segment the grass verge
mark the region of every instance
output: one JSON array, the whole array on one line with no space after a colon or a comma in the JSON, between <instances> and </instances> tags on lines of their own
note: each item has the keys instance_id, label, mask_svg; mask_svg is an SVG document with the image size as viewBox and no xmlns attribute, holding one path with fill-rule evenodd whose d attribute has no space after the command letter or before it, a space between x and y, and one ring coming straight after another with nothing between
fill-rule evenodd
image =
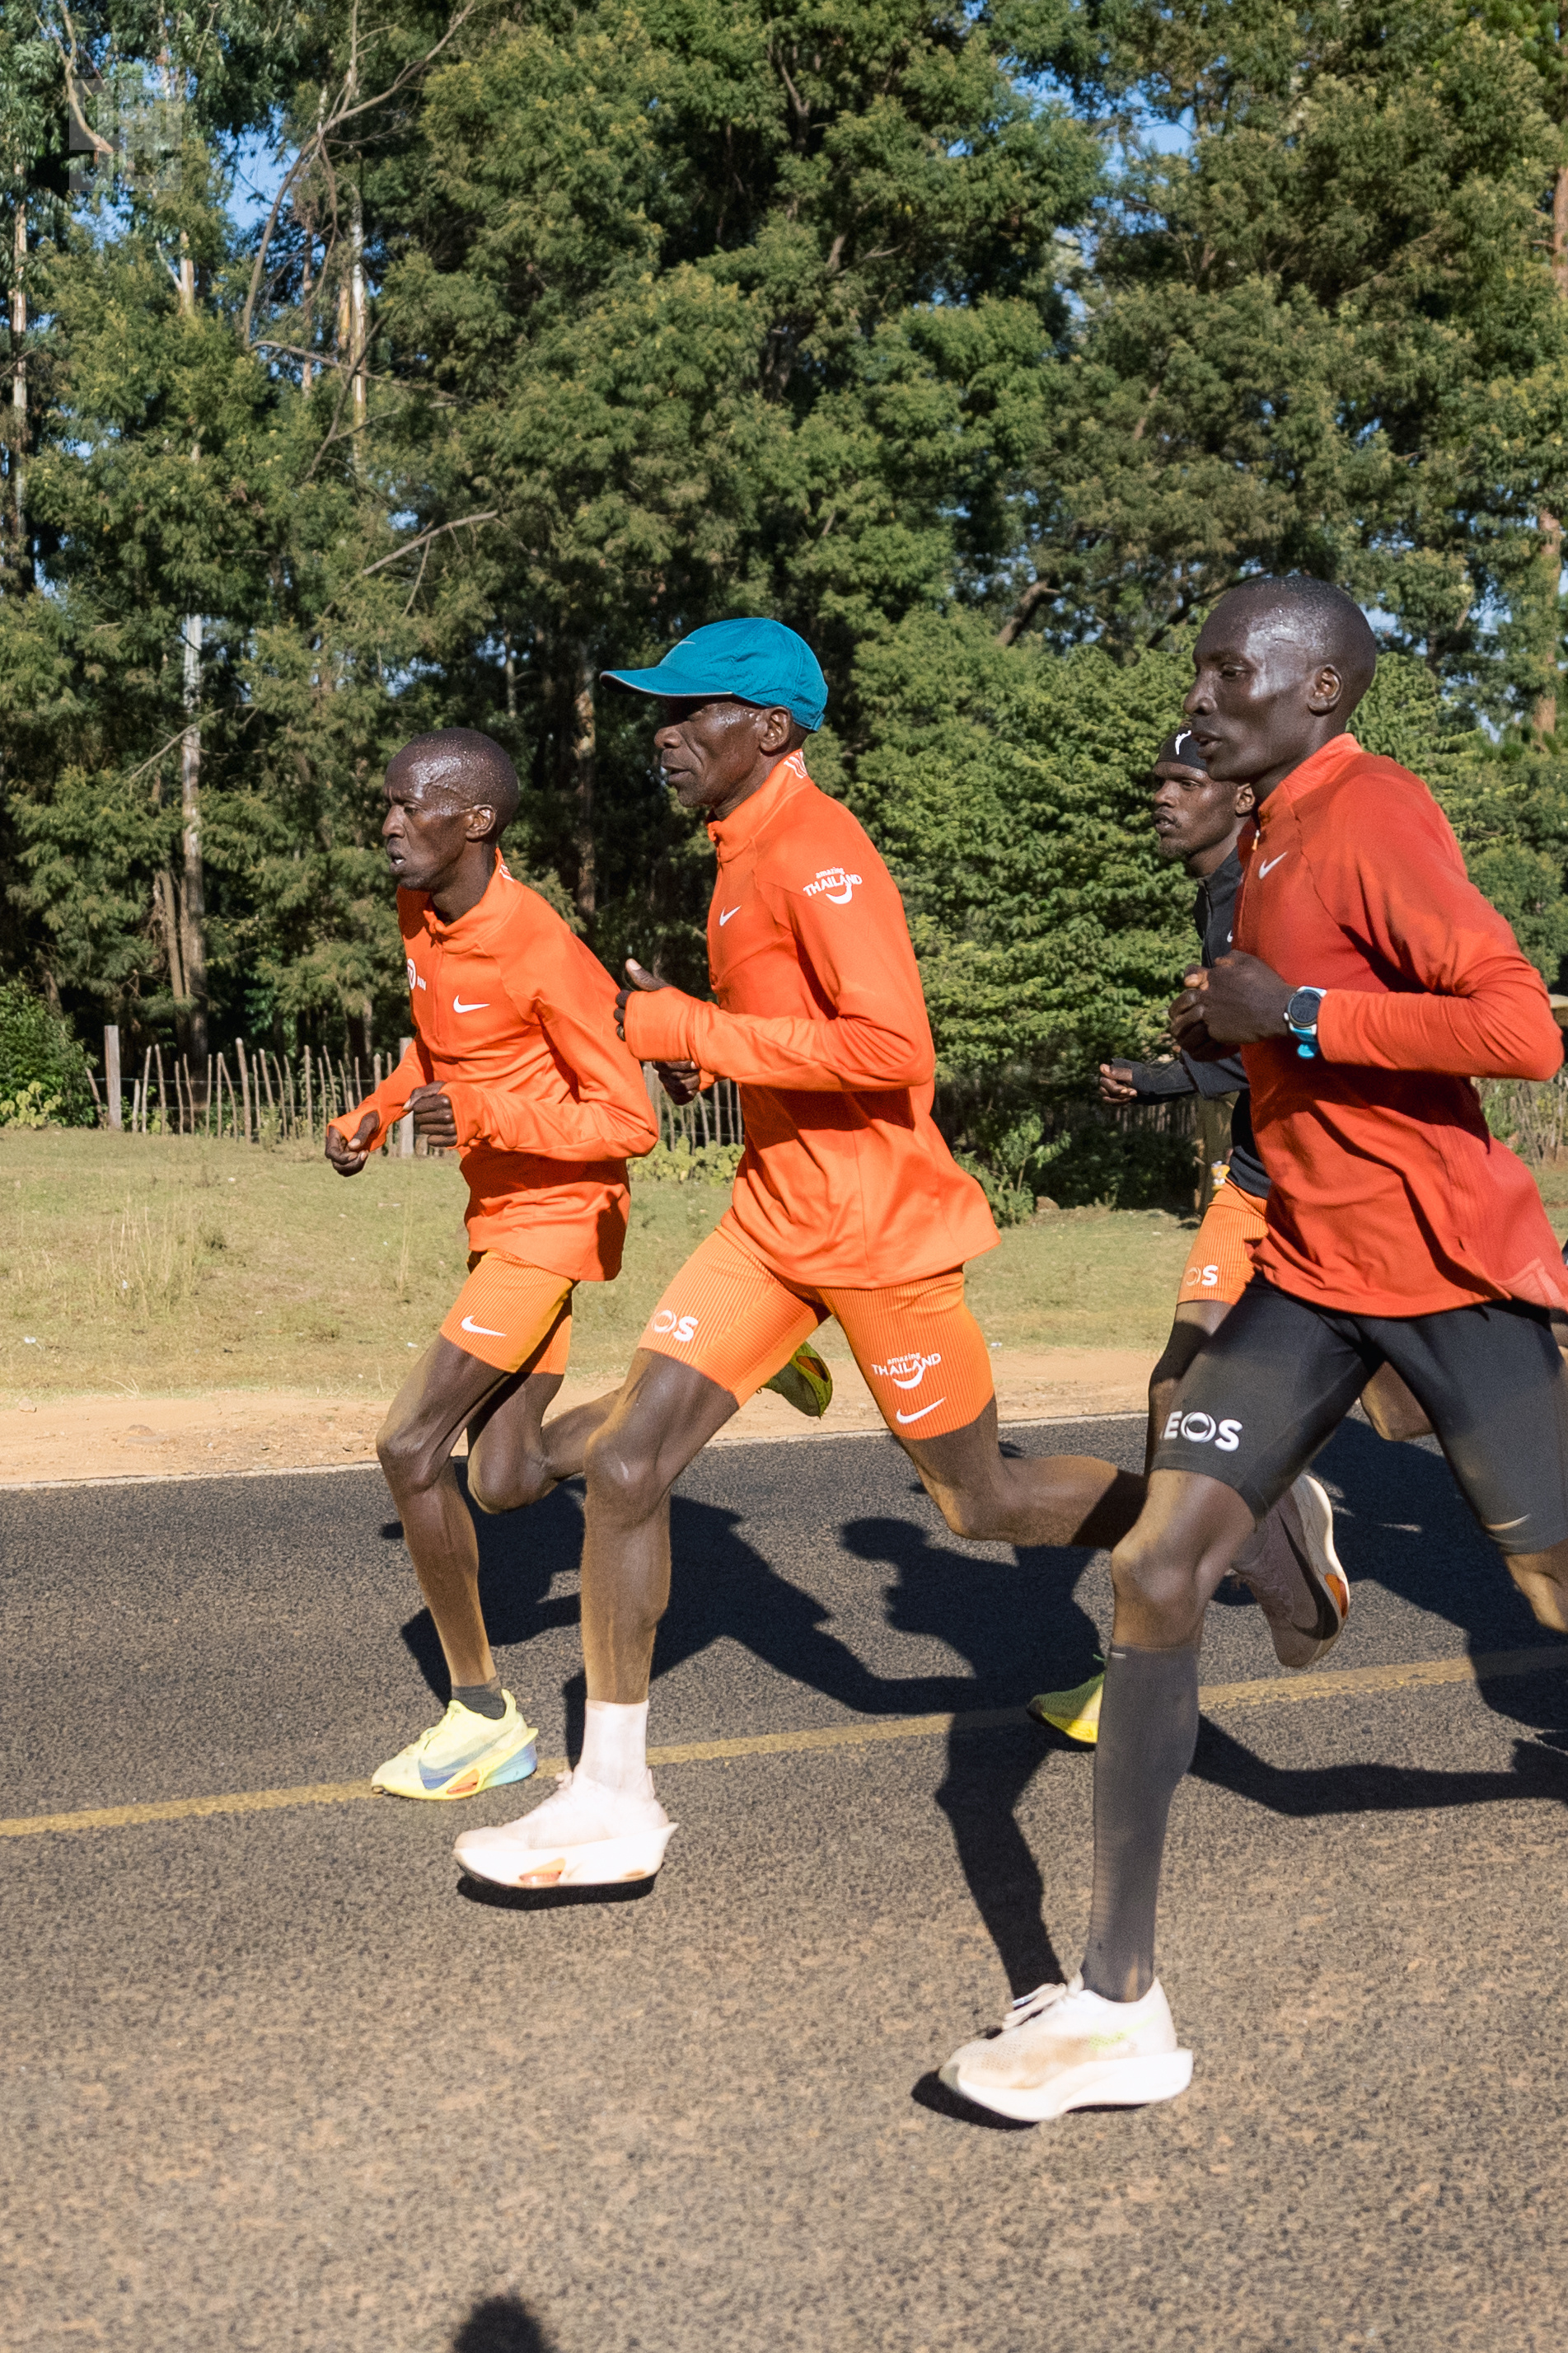
<instances>
[{"instance_id":1,"label":"grass verge","mask_svg":"<svg viewBox=\"0 0 1568 2353\"><path fill-rule=\"evenodd\" d=\"M94 1131L3 1131L0 1145L0 1404L83 1392L190 1394L218 1388L287 1388L324 1395L390 1395L442 1318L465 1273L464 1187L455 1161L379 1159L348 1182L300 1151ZM1164 1213L1083 1209L1012 1228L970 1271L970 1298L989 1339L1006 1347L1159 1347L1165 1335L1192 1226ZM610 1378L623 1370L648 1313L675 1271L721 1215L729 1188L697 1177L636 1183L625 1270L617 1282L578 1289L573 1372ZM1568 1165L1544 1172L1543 1190L1556 1223L1568 1224ZM831 1324L821 1343L830 1357L846 1353Z\"/></svg>"}]
</instances>

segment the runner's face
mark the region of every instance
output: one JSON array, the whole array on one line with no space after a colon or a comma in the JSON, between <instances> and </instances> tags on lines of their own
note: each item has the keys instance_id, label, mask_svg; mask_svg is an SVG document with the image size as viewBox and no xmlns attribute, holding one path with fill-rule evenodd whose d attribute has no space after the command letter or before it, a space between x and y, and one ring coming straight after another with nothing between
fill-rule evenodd
<instances>
[{"instance_id":1,"label":"runner's face","mask_svg":"<svg viewBox=\"0 0 1568 2353\"><path fill-rule=\"evenodd\" d=\"M1152 821L1162 855L1168 860L1188 860L1210 850L1231 846L1239 832L1247 810L1238 810L1238 799L1251 805L1247 788L1215 781L1202 771L1167 761L1155 765L1157 784L1152 797Z\"/></svg>"},{"instance_id":2,"label":"runner's face","mask_svg":"<svg viewBox=\"0 0 1568 2353\"><path fill-rule=\"evenodd\" d=\"M682 807L711 809L721 806L752 777L761 761L778 758L789 733L789 714L724 697L703 701L668 701L663 703L664 720L654 739L663 774Z\"/></svg>"},{"instance_id":3,"label":"runner's face","mask_svg":"<svg viewBox=\"0 0 1568 2353\"><path fill-rule=\"evenodd\" d=\"M400 888L436 892L450 879L471 842L488 832L494 823L494 810L462 804L456 796L450 778L426 766L395 760L388 770L384 788L387 809L382 830L388 864Z\"/></svg>"},{"instance_id":4,"label":"runner's face","mask_svg":"<svg viewBox=\"0 0 1568 2353\"><path fill-rule=\"evenodd\" d=\"M1342 699L1341 671L1320 658L1301 617L1287 607L1271 607L1244 595L1223 596L1201 632L1194 651L1195 680L1183 705L1211 776L1230 784L1249 781L1265 792L1318 748L1325 715Z\"/></svg>"}]
</instances>

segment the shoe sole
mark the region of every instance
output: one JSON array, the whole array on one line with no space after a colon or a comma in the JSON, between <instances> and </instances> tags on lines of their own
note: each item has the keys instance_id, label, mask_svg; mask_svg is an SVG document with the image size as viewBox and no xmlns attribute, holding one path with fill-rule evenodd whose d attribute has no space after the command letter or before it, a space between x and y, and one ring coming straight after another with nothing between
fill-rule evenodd
<instances>
[{"instance_id":1,"label":"shoe sole","mask_svg":"<svg viewBox=\"0 0 1568 2353\"><path fill-rule=\"evenodd\" d=\"M1041 1692L1041 1699L1033 1699L1023 1713L1035 1718L1036 1725L1050 1725L1054 1732L1061 1732L1071 1741L1078 1741L1086 1748L1095 1748L1100 1739L1100 1720L1090 1721L1086 1715L1053 1715L1051 1709L1041 1705L1042 1699L1056 1699L1056 1692Z\"/></svg>"},{"instance_id":2,"label":"shoe sole","mask_svg":"<svg viewBox=\"0 0 1568 2353\"><path fill-rule=\"evenodd\" d=\"M491 1788L514 1784L531 1778L537 1768L536 1743L531 1740L498 1767L485 1770L476 1765L463 1769L450 1781L434 1788L397 1787L374 1778L371 1786L376 1793L394 1797L441 1802L468 1798Z\"/></svg>"},{"instance_id":3,"label":"shoe sole","mask_svg":"<svg viewBox=\"0 0 1568 2353\"><path fill-rule=\"evenodd\" d=\"M672 1825L620 1838L552 1849L542 1849L520 1870L514 1862L500 1868L458 1852L456 1860L469 1876L506 1888L539 1889L617 1884L653 1877L660 1868L668 1843L678 1825Z\"/></svg>"},{"instance_id":4,"label":"shoe sole","mask_svg":"<svg viewBox=\"0 0 1568 2353\"><path fill-rule=\"evenodd\" d=\"M1290 1672L1305 1672L1320 1663L1337 1641L1347 1621L1351 1604L1351 1586L1334 1546L1332 1504L1321 1482L1304 1472L1292 1487L1309 1554L1306 1565L1321 1615L1325 1607L1338 1620L1331 1631L1321 1639L1311 1659Z\"/></svg>"},{"instance_id":5,"label":"shoe sole","mask_svg":"<svg viewBox=\"0 0 1568 2353\"><path fill-rule=\"evenodd\" d=\"M1088 2106L1141 2106L1175 2099L1189 2087L1193 2071L1193 2052L1180 2049L1173 2052L1141 2058L1087 2063L1064 2072L1047 2085L1032 2090L967 2083L954 2062L940 2070L940 2079L948 2089L975 2105L1014 2121L1034 2123L1056 2120L1074 2109Z\"/></svg>"},{"instance_id":6,"label":"shoe sole","mask_svg":"<svg viewBox=\"0 0 1568 2353\"><path fill-rule=\"evenodd\" d=\"M1045 1694L1027 1702L1026 1713L1036 1721L1054 1728L1079 1745L1097 1746L1099 1734L1099 1716L1090 1717L1065 1707L1054 1708L1053 1704L1063 1702L1075 1695L1067 1694Z\"/></svg>"}]
</instances>

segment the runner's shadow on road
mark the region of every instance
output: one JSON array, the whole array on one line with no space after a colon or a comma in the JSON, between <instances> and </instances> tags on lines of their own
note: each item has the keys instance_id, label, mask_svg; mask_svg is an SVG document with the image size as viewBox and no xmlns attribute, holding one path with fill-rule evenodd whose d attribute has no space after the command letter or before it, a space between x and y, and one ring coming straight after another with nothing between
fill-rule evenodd
<instances>
[{"instance_id":1,"label":"runner's shadow on road","mask_svg":"<svg viewBox=\"0 0 1568 2353\"><path fill-rule=\"evenodd\" d=\"M1464 1636L1468 1655L1538 1647L1561 1651L1563 1639L1538 1624L1500 1556L1478 1528L1435 1440L1394 1443L1379 1439L1365 1422L1349 1419L1318 1456L1313 1471L1336 1491L1337 1541L1353 1588L1373 1584L1418 1611L1444 1619ZM1493 1714L1538 1732L1552 1746L1568 1747L1568 1676L1543 1675L1479 1679L1480 1695ZM1350 1624L1330 1663L1335 1668L1356 1666L1358 1620L1353 1609Z\"/></svg>"},{"instance_id":2,"label":"runner's shadow on road","mask_svg":"<svg viewBox=\"0 0 1568 2353\"><path fill-rule=\"evenodd\" d=\"M853 1522L840 1532L845 1549L863 1560L893 1568L897 1581L884 1588L888 1625L899 1632L939 1640L968 1662L970 1674L879 1682L879 1705L891 1714L1015 1707L1038 1687L1070 1686L1091 1673L1100 1638L1096 1623L1077 1599L1077 1587L1095 1553L1080 1547L1020 1549L1007 1561L969 1552L910 1521L887 1516ZM1016 1995L1066 1975L1044 1915L1045 1886L1034 1852L1015 1817L1017 1804L1047 1757L1066 1745L1026 1725L977 1737L956 1726L948 1736L946 1771L936 1799L950 1822L961 1869Z\"/></svg>"},{"instance_id":3,"label":"runner's shadow on road","mask_svg":"<svg viewBox=\"0 0 1568 2353\"><path fill-rule=\"evenodd\" d=\"M1280 1815L1293 1818L1435 1810L1499 1801L1540 1800L1568 1805L1568 1758L1550 1745L1517 1740L1511 1770L1454 1770L1362 1762L1333 1767L1282 1767L1267 1763L1207 1718L1203 1720L1192 1774Z\"/></svg>"},{"instance_id":4,"label":"runner's shadow on road","mask_svg":"<svg viewBox=\"0 0 1568 2353\"><path fill-rule=\"evenodd\" d=\"M521 1512L492 1515L472 1511L479 1553L479 1598L491 1643L499 1650L525 1642L545 1631L577 1625L580 1606L575 1592L552 1597L550 1589L558 1574L576 1574L581 1556L583 1510L581 1482L571 1482ZM449 1694L449 1678L430 1611L423 1609L401 1627L402 1638L433 1694L445 1704ZM456 1465L459 1487L466 1496L465 1465ZM580 1710L573 1736L580 1727Z\"/></svg>"},{"instance_id":5,"label":"runner's shadow on road","mask_svg":"<svg viewBox=\"0 0 1568 2353\"><path fill-rule=\"evenodd\" d=\"M449 2353L554 2353L553 2343L518 2295L510 2293L484 2298L474 2306L451 2339Z\"/></svg>"}]
</instances>

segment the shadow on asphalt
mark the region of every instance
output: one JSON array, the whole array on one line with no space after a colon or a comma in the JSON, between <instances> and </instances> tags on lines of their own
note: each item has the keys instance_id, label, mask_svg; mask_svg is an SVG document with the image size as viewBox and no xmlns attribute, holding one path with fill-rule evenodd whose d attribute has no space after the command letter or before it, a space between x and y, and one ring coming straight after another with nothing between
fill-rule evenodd
<instances>
[{"instance_id":1,"label":"shadow on asphalt","mask_svg":"<svg viewBox=\"0 0 1568 2353\"><path fill-rule=\"evenodd\" d=\"M524 1913L568 1909L582 1905L603 1910L607 1905L644 1901L653 1894L658 1883L657 1875L635 1883L557 1888L504 1888L464 1874L458 1879L457 1893L463 1900L485 1908Z\"/></svg>"},{"instance_id":2,"label":"shadow on asphalt","mask_svg":"<svg viewBox=\"0 0 1568 2353\"><path fill-rule=\"evenodd\" d=\"M553 2353L553 2342L515 2294L487 2297L475 2306L451 2339L450 2353Z\"/></svg>"},{"instance_id":3,"label":"shadow on asphalt","mask_svg":"<svg viewBox=\"0 0 1568 2353\"><path fill-rule=\"evenodd\" d=\"M934 2070L918 2080L910 2095L916 2105L942 2118L982 2129L1007 2133L1028 2133L1038 2128L1028 2121L1004 2117L962 2098L943 2085Z\"/></svg>"},{"instance_id":4,"label":"shadow on asphalt","mask_svg":"<svg viewBox=\"0 0 1568 2353\"><path fill-rule=\"evenodd\" d=\"M897 1632L939 1641L965 1663L951 1672L895 1678L879 1674L831 1629L832 1609L783 1575L739 1531L743 1514L679 1492L672 1504L672 1539L680 1567L655 1652L656 1680L723 1640L740 1644L768 1668L863 1718L1015 1706L1034 1689L1071 1686L1092 1672L1100 1636L1076 1593L1091 1551L1037 1548L1000 1559L953 1543L910 1478L909 1508L848 1519L835 1530L840 1550L871 1568L887 1569L886 1623ZM1461 1631L1469 1653L1552 1644L1472 1522L1435 1442L1391 1445L1355 1420L1338 1430L1315 1466L1335 1493L1346 1564L1354 1584L1373 1584ZM1481 1696L1495 1714L1538 1735L1518 1743L1512 1771L1455 1773L1373 1763L1295 1769L1267 1763L1231 1735L1205 1722L1194 1769L1199 1776L1284 1816L1407 1811L1525 1798L1568 1803L1568 1677L1544 1675L1480 1682ZM1066 1975L1042 1914L1044 1882L1014 1814L1025 1789L1058 1742L1033 1727L977 1739L952 1734L938 1801L948 1817L966 1882L1016 1994ZM576 1594L550 1589L579 1567L583 1514L581 1483L572 1482L522 1515L478 1516L481 1598L493 1641L504 1648L576 1622ZM404 1626L404 1639L435 1695L446 1696L446 1669L427 1612ZM605 1891L481 1891L465 1883L468 1900L530 1908L605 1896ZM580 1745L584 1687L579 1672L565 1687L568 1752ZM1245 1592L1227 1582L1216 1606L1251 1608Z\"/></svg>"}]
</instances>

